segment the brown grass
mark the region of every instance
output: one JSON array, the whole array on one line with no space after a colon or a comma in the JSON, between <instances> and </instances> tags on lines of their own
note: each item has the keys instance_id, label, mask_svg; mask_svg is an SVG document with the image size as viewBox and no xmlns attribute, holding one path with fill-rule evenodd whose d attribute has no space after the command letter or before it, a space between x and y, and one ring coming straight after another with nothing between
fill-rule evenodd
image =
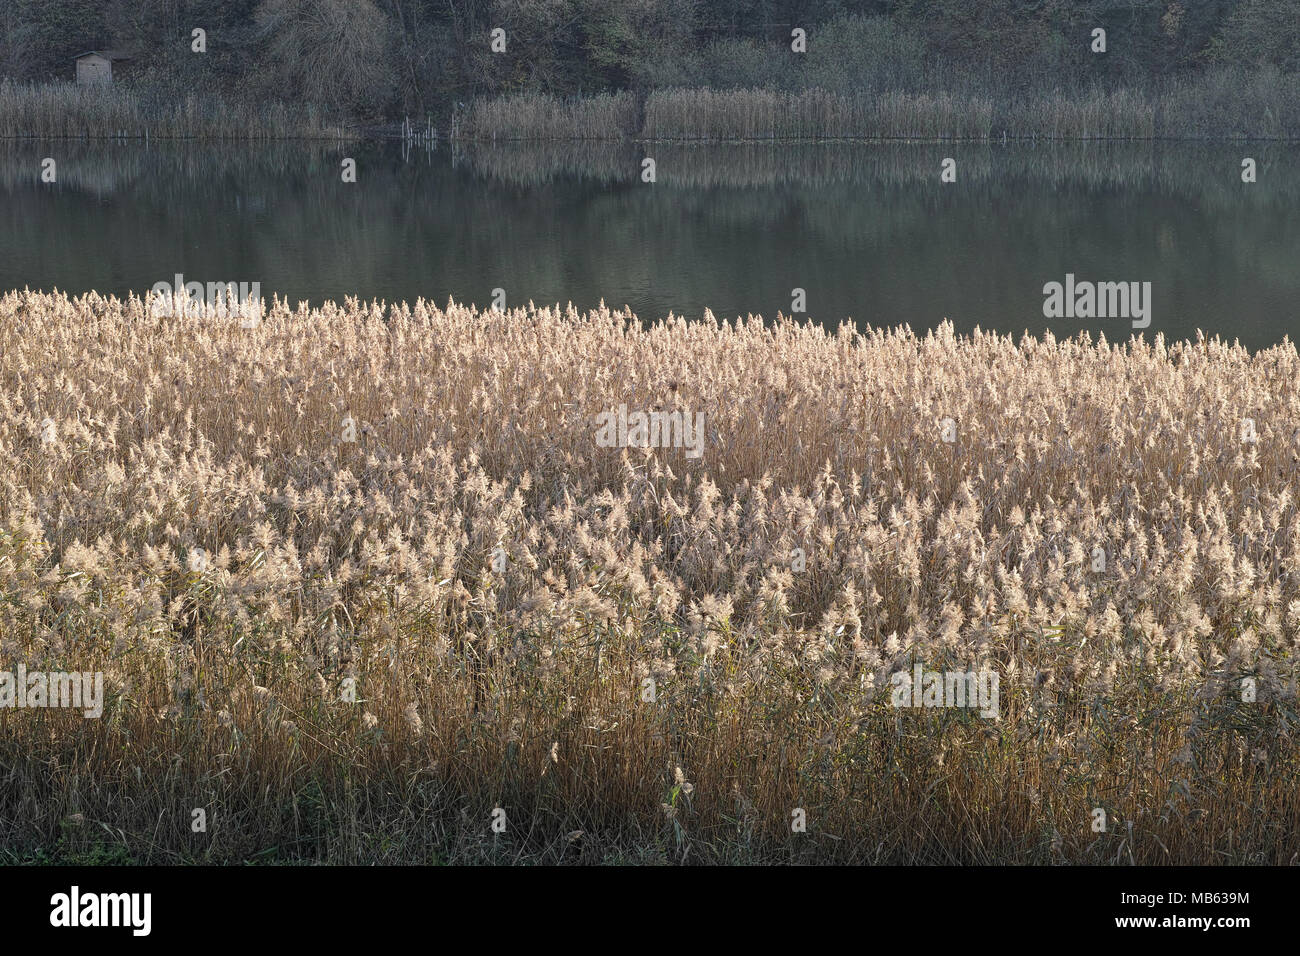
<instances>
[{"instance_id":1,"label":"brown grass","mask_svg":"<svg viewBox=\"0 0 1300 956\"><path fill-rule=\"evenodd\" d=\"M127 138L183 139L188 138L218 139L335 138L343 133L311 107L270 103L255 105L234 102L210 94L189 96L164 106L146 103L139 94L122 86L103 87L83 86L72 83L22 84L0 81L0 138L90 139Z\"/></svg>"},{"instance_id":2,"label":"brown grass","mask_svg":"<svg viewBox=\"0 0 1300 956\"><path fill-rule=\"evenodd\" d=\"M842 94L816 88L800 90L679 88L654 90L641 103L630 93L562 100L533 93L474 102L464 124L453 129L453 138L481 140L575 140L636 138L650 141L733 142L844 139L962 140L1017 139L1081 140L1222 139L1294 139L1300 136L1300 78L1271 71L1247 72L1213 71L1196 78L1172 82L1160 90L1118 89L1042 90L1004 101L979 93L957 91Z\"/></svg>"},{"instance_id":3,"label":"brown grass","mask_svg":"<svg viewBox=\"0 0 1300 956\"><path fill-rule=\"evenodd\" d=\"M791 323L639 322L625 314L362 305L272 309L256 330L230 319L157 317L139 301L13 293L0 298L0 659L4 666L105 672L110 697L101 720L50 710L0 710L0 846L9 859L113 854L154 861L278 858L389 862L431 860L850 860L891 862L1296 863L1300 849L1295 723L1300 590L1300 520L1293 486L1300 439L1300 359L1290 342L1255 354L1214 340L1118 344L1088 341L820 329ZM901 711L890 706L888 676L917 662L936 669L986 667L1001 674L1001 720L956 709ZM704 413L704 451L598 447L594 415L622 404ZM190 832L192 808L208 810L209 832ZM808 833L790 832L793 808L807 810ZM506 833L490 832L493 807L507 810ZM1258 701L1242 701L1242 677L1258 680ZM1091 831L1094 807L1108 810L1108 832ZM190 569L197 547L213 556L209 570ZM339 700L346 678L356 680L357 704ZM1258 441L1242 442L1244 418L1254 419ZM358 441L340 441L350 415Z\"/></svg>"},{"instance_id":4,"label":"brown grass","mask_svg":"<svg viewBox=\"0 0 1300 956\"><path fill-rule=\"evenodd\" d=\"M473 100L465 114L454 121L453 138L472 140L529 141L551 139L576 140L616 140L633 134L637 128L640 108L636 96L627 92L597 94L593 96L563 98L545 94L531 93Z\"/></svg>"},{"instance_id":5,"label":"brown grass","mask_svg":"<svg viewBox=\"0 0 1300 956\"><path fill-rule=\"evenodd\" d=\"M1010 136L1031 138L1084 140L1097 139L1153 139L1156 134L1157 102L1155 98L1132 90L1096 91L1084 94L1055 90L1012 104L1006 108L1003 124Z\"/></svg>"},{"instance_id":6,"label":"brown grass","mask_svg":"<svg viewBox=\"0 0 1300 956\"><path fill-rule=\"evenodd\" d=\"M953 97L947 94L905 93L847 96L816 89L791 93L758 89L722 91L696 89L655 91L647 97L642 137L651 140L790 140L836 138L890 139L983 139L989 137L993 104L989 99Z\"/></svg>"}]
</instances>

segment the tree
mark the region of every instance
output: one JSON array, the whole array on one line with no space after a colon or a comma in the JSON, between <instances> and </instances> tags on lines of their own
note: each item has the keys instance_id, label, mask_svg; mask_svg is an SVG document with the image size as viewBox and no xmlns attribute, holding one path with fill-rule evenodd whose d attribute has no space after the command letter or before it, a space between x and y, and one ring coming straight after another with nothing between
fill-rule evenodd
<instances>
[{"instance_id":1,"label":"tree","mask_svg":"<svg viewBox=\"0 0 1300 956\"><path fill-rule=\"evenodd\" d=\"M387 106L394 86L392 25L382 10L371 0L265 0L257 8L255 18L265 50L274 62L281 93L338 110L377 112Z\"/></svg>"},{"instance_id":2,"label":"tree","mask_svg":"<svg viewBox=\"0 0 1300 956\"><path fill-rule=\"evenodd\" d=\"M94 0L12 0L15 9L12 21L14 25L13 44L21 78L36 79L71 79L73 75L72 58L81 52L108 44L100 5Z\"/></svg>"},{"instance_id":3,"label":"tree","mask_svg":"<svg viewBox=\"0 0 1300 956\"><path fill-rule=\"evenodd\" d=\"M1212 59L1244 66L1256 66L1266 62L1285 72L1293 72L1300 69L1300 0L1242 0L1235 12L1227 19L1211 50Z\"/></svg>"}]
</instances>

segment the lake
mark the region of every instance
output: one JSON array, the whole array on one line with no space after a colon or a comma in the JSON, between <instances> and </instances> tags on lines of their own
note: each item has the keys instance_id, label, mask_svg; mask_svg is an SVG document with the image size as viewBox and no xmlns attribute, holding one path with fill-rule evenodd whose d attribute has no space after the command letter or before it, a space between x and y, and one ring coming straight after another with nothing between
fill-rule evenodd
<instances>
[{"instance_id":1,"label":"lake","mask_svg":"<svg viewBox=\"0 0 1300 956\"><path fill-rule=\"evenodd\" d=\"M804 290L806 315L819 323L929 328L948 318L958 328L1072 335L1085 328L1122 341L1135 331L1125 315L1044 317L1045 285L1054 281L1150 283L1148 336L1194 337L1198 328L1259 348L1300 332L1300 147L1282 144L853 144L700 146L575 144L432 150L391 143L329 144L107 143L0 142L0 290L25 287L124 295L183 274L187 280L260 282L263 293L314 303L347 297L491 304L499 287L509 308L527 303L628 306L646 321L672 313L686 317L791 314L795 288ZM342 158L356 158L357 182L342 182ZM1256 160L1256 183L1242 182L1242 157ZM41 161L55 158L56 182L41 182ZM940 181L944 159L955 159L955 182ZM645 157L655 159L655 182L641 181Z\"/></svg>"}]
</instances>

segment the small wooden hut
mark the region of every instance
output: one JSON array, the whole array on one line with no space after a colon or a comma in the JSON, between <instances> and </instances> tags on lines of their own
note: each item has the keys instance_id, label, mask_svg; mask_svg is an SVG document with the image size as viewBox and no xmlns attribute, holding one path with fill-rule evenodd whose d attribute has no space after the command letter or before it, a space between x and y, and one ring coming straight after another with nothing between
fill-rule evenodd
<instances>
[{"instance_id":1,"label":"small wooden hut","mask_svg":"<svg viewBox=\"0 0 1300 956\"><path fill-rule=\"evenodd\" d=\"M113 85L113 63L132 59L129 55L120 51L88 51L75 57L77 84L82 85Z\"/></svg>"}]
</instances>

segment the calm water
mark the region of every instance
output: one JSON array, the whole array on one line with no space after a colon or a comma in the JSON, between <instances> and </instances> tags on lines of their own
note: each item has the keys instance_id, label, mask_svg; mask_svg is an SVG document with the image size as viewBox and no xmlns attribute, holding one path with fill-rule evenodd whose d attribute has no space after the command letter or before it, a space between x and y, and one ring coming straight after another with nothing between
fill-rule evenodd
<instances>
[{"instance_id":1,"label":"calm water","mask_svg":"<svg viewBox=\"0 0 1300 956\"><path fill-rule=\"evenodd\" d=\"M1300 333L1300 149L1294 146L1080 145L1050 147L851 145L788 147L577 147L405 152L396 144L236 146L39 144L0 142L0 290L25 287L126 294L183 273L188 281L260 281L264 292L317 303L329 298L434 299L488 304L499 286L509 304L629 305L641 317L790 313L793 287L805 289L808 315L818 322L927 328L949 317L958 327L1073 334L1086 327L1120 340L1133 333L1128 319L1046 319L1043 284L1066 279L1152 283L1151 336L1192 337L1198 327L1257 347ZM347 154L358 160L358 183L341 183L340 159ZM1241 183L1242 156L1258 160L1258 183ZM40 183L40 160L56 158L58 183ZM939 182L943 157L957 159L957 182ZM656 159L657 183L639 178L644 154Z\"/></svg>"}]
</instances>

